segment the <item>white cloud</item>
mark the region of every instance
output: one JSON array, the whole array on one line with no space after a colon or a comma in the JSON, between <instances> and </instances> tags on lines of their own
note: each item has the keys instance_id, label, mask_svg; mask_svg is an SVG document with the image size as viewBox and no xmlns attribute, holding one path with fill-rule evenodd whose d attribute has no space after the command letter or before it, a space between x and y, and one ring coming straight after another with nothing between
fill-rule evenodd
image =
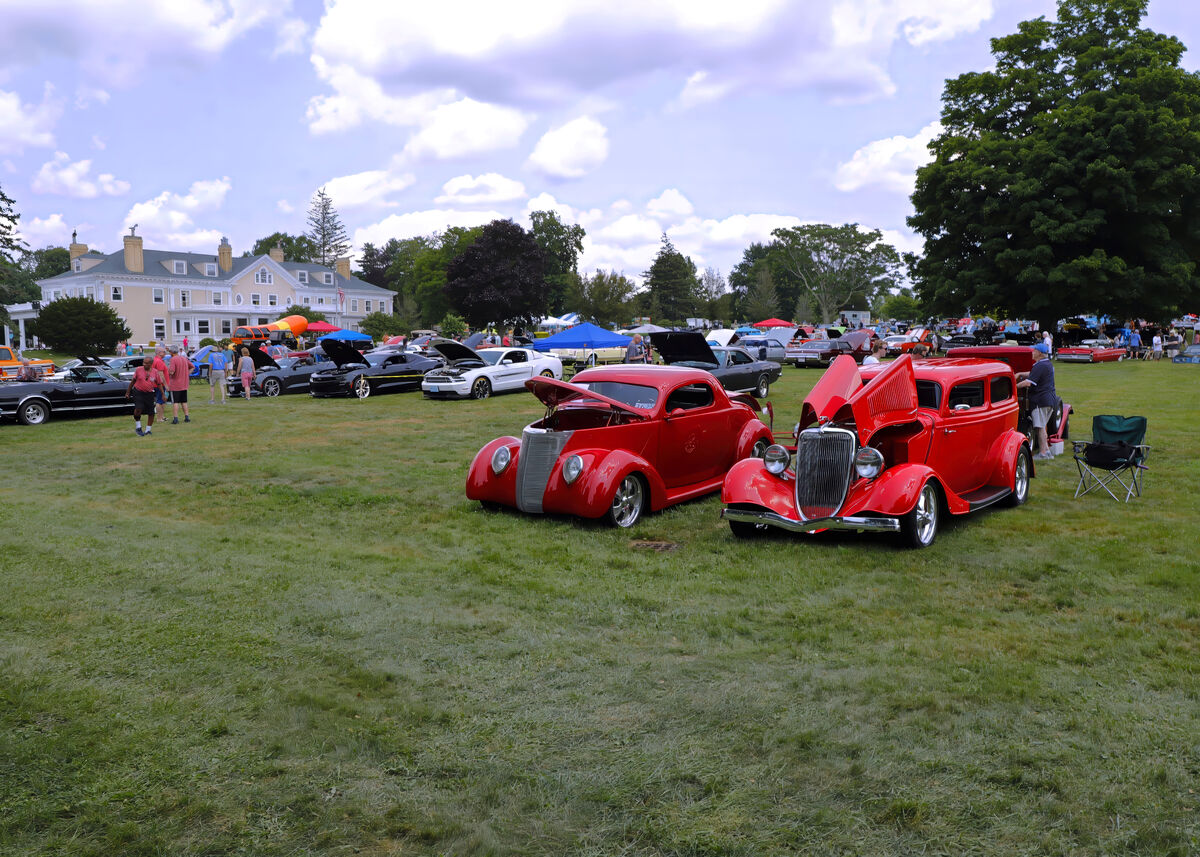
<instances>
[{"instance_id":1,"label":"white cloud","mask_svg":"<svg viewBox=\"0 0 1200 857\"><path fill-rule=\"evenodd\" d=\"M422 128L409 140L402 153L409 158L427 157L445 159L478 154L515 146L528 125L528 119L520 112L513 109L480 102L468 98L434 108L421 122Z\"/></svg>"},{"instance_id":2,"label":"white cloud","mask_svg":"<svg viewBox=\"0 0 1200 857\"><path fill-rule=\"evenodd\" d=\"M507 215L498 211L472 211L449 209L431 209L390 215L381 221L355 230L352 239L355 246L360 247L365 243L371 243L381 247L391 238L408 238L428 235L445 230L448 226L469 227L484 225L496 219L505 219Z\"/></svg>"},{"instance_id":3,"label":"white cloud","mask_svg":"<svg viewBox=\"0 0 1200 857\"><path fill-rule=\"evenodd\" d=\"M662 226L656 221L641 215L630 214L621 217L597 231L597 235L607 244L613 244L624 247L657 242L661 240Z\"/></svg>"},{"instance_id":4,"label":"white cloud","mask_svg":"<svg viewBox=\"0 0 1200 857\"><path fill-rule=\"evenodd\" d=\"M530 166L549 176L557 178L578 178L592 171L607 159L608 153L607 129L599 122L589 116L582 116L546 133L539 141L529 159Z\"/></svg>"},{"instance_id":5,"label":"white cloud","mask_svg":"<svg viewBox=\"0 0 1200 857\"><path fill-rule=\"evenodd\" d=\"M509 201L517 199L525 195L525 187L521 182L505 177L497 173L486 173L478 176L464 175L452 178L443 185L442 192L434 201L439 204L460 204L475 205Z\"/></svg>"},{"instance_id":6,"label":"white cloud","mask_svg":"<svg viewBox=\"0 0 1200 857\"><path fill-rule=\"evenodd\" d=\"M665 218L684 217L692 214L695 210L692 204L678 189L670 188L665 191L658 197L647 203L647 211L652 217Z\"/></svg>"},{"instance_id":7,"label":"white cloud","mask_svg":"<svg viewBox=\"0 0 1200 857\"><path fill-rule=\"evenodd\" d=\"M137 224L141 234L145 236L147 245L179 250L210 249L218 243L222 233L214 229L198 229L193 220L194 215L206 214L220 208L231 187L230 178L224 177L220 179L196 181L190 187L188 193L183 195L165 191L152 199L135 204L125 216L124 228Z\"/></svg>"},{"instance_id":8,"label":"white cloud","mask_svg":"<svg viewBox=\"0 0 1200 857\"><path fill-rule=\"evenodd\" d=\"M924 240L918 235L908 230L880 229L882 240L896 248L900 253L911 252L919 254L924 251Z\"/></svg>"},{"instance_id":9,"label":"white cloud","mask_svg":"<svg viewBox=\"0 0 1200 857\"><path fill-rule=\"evenodd\" d=\"M410 174L400 174L387 170L372 170L334 178L325 183L324 189L338 209L346 209L367 206L395 206L395 202L390 202L385 198L390 194L404 190L415 182L415 177Z\"/></svg>"},{"instance_id":10,"label":"white cloud","mask_svg":"<svg viewBox=\"0 0 1200 857\"><path fill-rule=\"evenodd\" d=\"M81 86L76 89L75 106L79 110L88 109L94 102L102 105L107 104L110 99L110 94L105 90L98 88L86 86Z\"/></svg>"},{"instance_id":11,"label":"white cloud","mask_svg":"<svg viewBox=\"0 0 1200 857\"><path fill-rule=\"evenodd\" d=\"M38 249L49 246L66 246L70 239L71 228L65 223L63 214L54 213L43 219L35 217L31 219L21 218L18 231L20 236L31 249Z\"/></svg>"},{"instance_id":12,"label":"white cloud","mask_svg":"<svg viewBox=\"0 0 1200 857\"><path fill-rule=\"evenodd\" d=\"M25 147L48 147L54 145L53 129L62 113L62 104L54 95L54 87L48 83L44 87L42 102L38 105L22 104L18 93L0 90L0 153L21 153Z\"/></svg>"},{"instance_id":13,"label":"white cloud","mask_svg":"<svg viewBox=\"0 0 1200 857\"><path fill-rule=\"evenodd\" d=\"M331 65L318 56L313 56L312 62L317 75L334 89L334 95L319 95L311 99L307 108L307 117L311 131L318 134L349 130L369 120L396 126L416 126L438 106L450 103L454 100L454 90L444 89L432 90L411 96L391 96L386 93L380 83L345 64Z\"/></svg>"},{"instance_id":14,"label":"white cloud","mask_svg":"<svg viewBox=\"0 0 1200 857\"><path fill-rule=\"evenodd\" d=\"M876 186L910 195L913 191L916 169L929 162L931 156L927 148L928 142L942 132L942 126L937 121L926 126L912 137L895 136L871 142L856 151L850 160L839 165L834 176L834 184L837 189L847 192L870 186Z\"/></svg>"},{"instance_id":15,"label":"white cloud","mask_svg":"<svg viewBox=\"0 0 1200 857\"><path fill-rule=\"evenodd\" d=\"M993 15L992 0L892 0L888 2L863 3L859 0L840 0L831 8L835 45L863 44L891 40L901 37L912 46L921 47L978 29L979 25Z\"/></svg>"},{"instance_id":16,"label":"white cloud","mask_svg":"<svg viewBox=\"0 0 1200 857\"><path fill-rule=\"evenodd\" d=\"M291 12L292 0L232 0L218 3L211 0L175 0L149 3L142 0L104 0L100 2L47 2L43 0L4 0L4 25L0 30L0 55L8 66L30 66L47 58L66 57L79 64L90 80L112 85L128 85L146 68L213 58L242 35L258 28L279 28L282 45L294 40L299 26Z\"/></svg>"},{"instance_id":17,"label":"white cloud","mask_svg":"<svg viewBox=\"0 0 1200 857\"><path fill-rule=\"evenodd\" d=\"M119 196L128 192L130 188L129 182L117 179L111 174L105 173L97 175L94 181L89 175L92 163L89 158L72 163L68 154L64 152L56 152L54 158L43 165L32 181L31 188L35 193L62 195L85 199L95 198L102 195L111 196Z\"/></svg>"},{"instance_id":18,"label":"white cloud","mask_svg":"<svg viewBox=\"0 0 1200 857\"><path fill-rule=\"evenodd\" d=\"M106 149L106 141L98 135L92 135L91 141L93 148L102 151Z\"/></svg>"},{"instance_id":19,"label":"white cloud","mask_svg":"<svg viewBox=\"0 0 1200 857\"><path fill-rule=\"evenodd\" d=\"M272 55L274 57L289 54L303 53L305 42L309 29L308 25L303 20L292 18L283 21L279 26L277 32L277 43Z\"/></svg>"},{"instance_id":20,"label":"white cloud","mask_svg":"<svg viewBox=\"0 0 1200 857\"><path fill-rule=\"evenodd\" d=\"M276 206L277 210L286 214L293 213L295 210L294 206L285 199L277 200Z\"/></svg>"}]
</instances>

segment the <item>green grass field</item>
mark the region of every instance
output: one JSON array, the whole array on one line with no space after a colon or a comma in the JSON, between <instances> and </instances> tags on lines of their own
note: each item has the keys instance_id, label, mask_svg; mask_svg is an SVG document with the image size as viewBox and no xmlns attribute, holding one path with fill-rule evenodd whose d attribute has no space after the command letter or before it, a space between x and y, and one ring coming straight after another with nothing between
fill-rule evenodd
<instances>
[{"instance_id":1,"label":"green grass field","mask_svg":"<svg viewBox=\"0 0 1200 857\"><path fill-rule=\"evenodd\" d=\"M1093 413L1147 414L1153 451L1144 497L1124 506L1102 497L1072 500L1076 471L1069 457L1040 466L1027 506L956 520L926 552L870 535L734 541L714 497L646 516L631 533L583 521L484 512L462 495L467 464L482 443L534 420L541 408L527 393L468 403L428 402L413 394L331 402L299 397L194 407L195 421L136 439L129 417L0 426L5 467L0 496L0 854L27 855L403 854L748 855L775 854L1195 854L1200 851L1200 522L1196 367L1127 363L1057 367L1059 391L1077 410L1072 433L1086 436ZM773 392L777 426L790 428L817 373L788 368ZM668 543L669 550L640 549L633 540Z\"/></svg>"}]
</instances>

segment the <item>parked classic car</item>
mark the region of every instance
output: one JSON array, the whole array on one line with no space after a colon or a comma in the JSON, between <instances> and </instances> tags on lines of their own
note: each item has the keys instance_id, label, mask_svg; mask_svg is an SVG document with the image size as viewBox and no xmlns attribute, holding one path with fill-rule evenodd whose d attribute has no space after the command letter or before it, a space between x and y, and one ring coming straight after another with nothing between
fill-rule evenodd
<instances>
[{"instance_id":1,"label":"parked classic car","mask_svg":"<svg viewBox=\"0 0 1200 857\"><path fill-rule=\"evenodd\" d=\"M702 333L691 331L666 331L649 333L652 343L666 364L706 370L714 376L728 392L752 392L758 399L767 397L770 385L780 378L781 364L757 359L742 348L732 346L722 347L709 345Z\"/></svg>"},{"instance_id":2,"label":"parked classic car","mask_svg":"<svg viewBox=\"0 0 1200 857\"><path fill-rule=\"evenodd\" d=\"M329 368L328 363L318 363L314 357L301 358L289 357L274 358L266 351L257 347L249 347L250 355L255 362L256 372L251 385L251 395L273 397L286 393L301 393L309 391L311 377L315 372ZM240 376L232 374L225 379L228 394L234 396L244 395Z\"/></svg>"},{"instance_id":3,"label":"parked classic car","mask_svg":"<svg viewBox=\"0 0 1200 857\"><path fill-rule=\"evenodd\" d=\"M1172 358L1172 362L1176 363L1185 364L1191 363L1196 364L1200 363L1200 342L1186 347L1183 351Z\"/></svg>"},{"instance_id":4,"label":"parked classic car","mask_svg":"<svg viewBox=\"0 0 1200 857\"><path fill-rule=\"evenodd\" d=\"M798 367L815 367L828 366L839 356L850 356L859 364L870 352L871 335L865 330L850 331L835 339L814 339L803 343L789 353L789 358Z\"/></svg>"},{"instance_id":5,"label":"parked classic car","mask_svg":"<svg viewBox=\"0 0 1200 857\"><path fill-rule=\"evenodd\" d=\"M372 394L400 392L419 389L426 372L439 366L441 361L415 354L402 353L363 355L347 343L325 338L321 345L334 366L323 364L309 376L309 394L315 397L348 396L353 395L363 400Z\"/></svg>"},{"instance_id":6,"label":"parked classic car","mask_svg":"<svg viewBox=\"0 0 1200 857\"><path fill-rule=\"evenodd\" d=\"M786 359L786 352L785 345L776 338L765 336L748 336L739 338L735 344L760 360L765 360L783 364Z\"/></svg>"},{"instance_id":7,"label":"parked classic car","mask_svg":"<svg viewBox=\"0 0 1200 857\"><path fill-rule=\"evenodd\" d=\"M618 527L631 527L646 509L656 510L719 490L729 466L748 455L761 455L773 440L770 430L758 417L757 403L747 397L731 398L709 373L699 369L643 365L597 367L579 372L571 382L537 376L524 385L547 406L546 416L525 428L521 437L503 436L484 446L471 462L465 495L487 506L510 506L529 513L555 513L607 519Z\"/></svg>"},{"instance_id":8,"label":"parked classic car","mask_svg":"<svg viewBox=\"0 0 1200 857\"><path fill-rule=\"evenodd\" d=\"M98 415L133 412L133 403L124 396L129 385L106 368L93 365L74 366L62 380L42 380L30 382L15 382L0 384L0 417L14 417L26 425L41 425L57 414Z\"/></svg>"},{"instance_id":9,"label":"parked classic car","mask_svg":"<svg viewBox=\"0 0 1200 857\"><path fill-rule=\"evenodd\" d=\"M1124 347L1117 346L1112 340L1105 338L1093 338L1084 340L1077 345L1061 347L1055 352L1055 359L1064 362L1096 363L1101 362L1118 362L1124 358L1126 351Z\"/></svg>"},{"instance_id":10,"label":"parked classic car","mask_svg":"<svg viewBox=\"0 0 1200 857\"><path fill-rule=\"evenodd\" d=\"M488 398L492 393L524 389L525 382L535 376L562 378L562 361L555 356L524 348L494 347L475 350L455 341L443 341L432 344L430 348L446 359L446 365L428 374L421 386L424 395L431 398Z\"/></svg>"},{"instance_id":11,"label":"parked classic car","mask_svg":"<svg viewBox=\"0 0 1200 857\"><path fill-rule=\"evenodd\" d=\"M722 490L723 514L735 535L746 538L771 527L797 532L832 530L899 532L912 547L926 547L935 540L943 513L960 515L1000 502L1018 506L1026 501L1034 468L1027 438L1017 430L1018 405L1014 373L1007 364L991 360L949 358L919 362L904 354L894 362L859 369L849 358L840 356L806 396L797 433L793 467L791 451L777 444L766 451L763 460L741 461L729 471Z\"/></svg>"}]
</instances>

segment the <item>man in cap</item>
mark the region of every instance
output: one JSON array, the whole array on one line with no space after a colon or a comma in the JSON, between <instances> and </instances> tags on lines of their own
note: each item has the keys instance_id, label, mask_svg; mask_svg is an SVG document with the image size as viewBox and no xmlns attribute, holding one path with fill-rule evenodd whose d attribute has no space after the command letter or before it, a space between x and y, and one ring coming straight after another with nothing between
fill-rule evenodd
<instances>
[{"instance_id":1,"label":"man in cap","mask_svg":"<svg viewBox=\"0 0 1200 857\"><path fill-rule=\"evenodd\" d=\"M1049 358L1049 347L1044 343L1039 343L1033 347L1035 363L1029 372L1017 374L1017 388L1031 388L1028 397L1031 421L1037 448L1033 457L1039 460L1045 460L1054 458L1048 442L1047 427L1057 401L1053 364Z\"/></svg>"}]
</instances>

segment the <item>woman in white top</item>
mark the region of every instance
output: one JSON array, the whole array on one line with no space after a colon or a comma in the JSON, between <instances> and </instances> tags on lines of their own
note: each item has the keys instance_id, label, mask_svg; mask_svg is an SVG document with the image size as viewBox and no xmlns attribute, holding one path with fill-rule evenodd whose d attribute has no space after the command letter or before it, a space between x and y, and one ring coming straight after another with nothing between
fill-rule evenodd
<instances>
[{"instance_id":1,"label":"woman in white top","mask_svg":"<svg viewBox=\"0 0 1200 857\"><path fill-rule=\"evenodd\" d=\"M886 343L881 339L877 339L873 345L870 354L863 359L863 365L879 364L881 362L880 358L886 353Z\"/></svg>"}]
</instances>

